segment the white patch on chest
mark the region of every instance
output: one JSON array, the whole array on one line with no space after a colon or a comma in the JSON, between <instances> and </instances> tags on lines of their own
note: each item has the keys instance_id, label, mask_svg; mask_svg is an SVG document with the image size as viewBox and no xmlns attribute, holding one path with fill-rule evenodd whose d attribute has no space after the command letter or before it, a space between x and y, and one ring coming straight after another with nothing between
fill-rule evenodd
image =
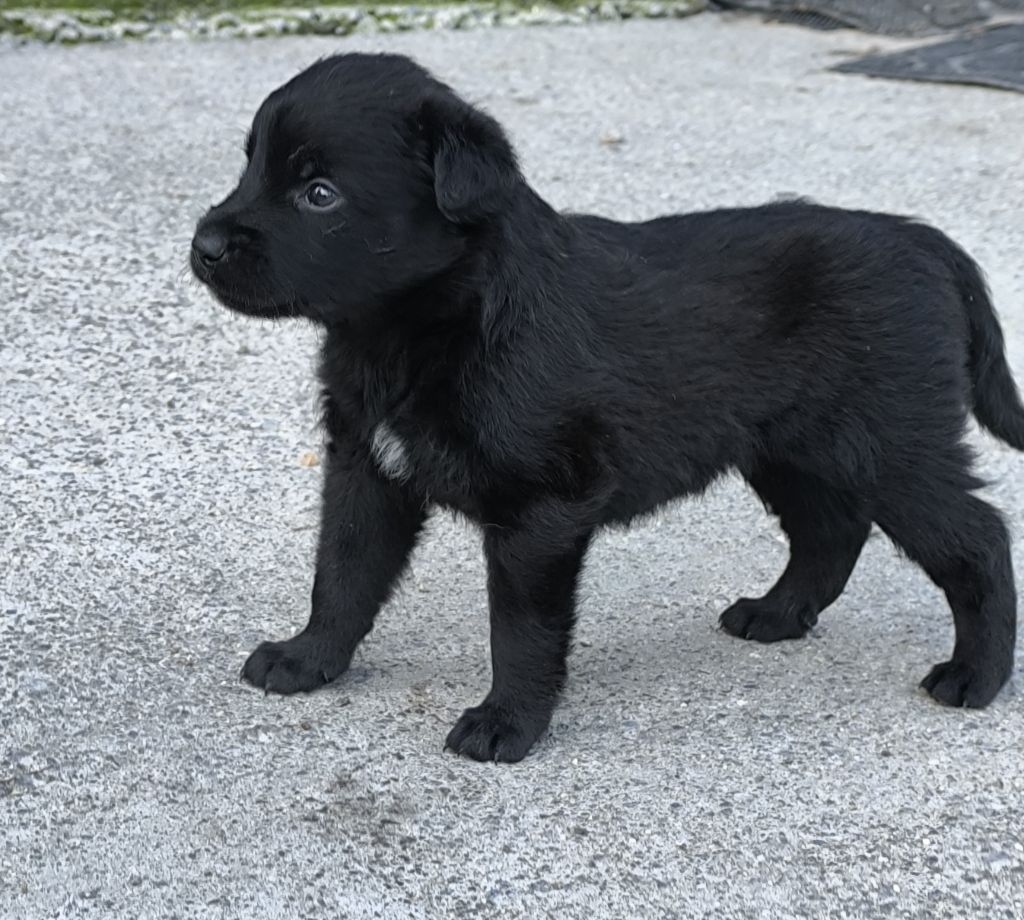
<instances>
[{"instance_id":1,"label":"white patch on chest","mask_svg":"<svg viewBox=\"0 0 1024 920\"><path fill-rule=\"evenodd\" d=\"M402 481L412 475L406 445L395 433L386 421L382 421L374 428L371 444L371 451L378 467L382 474L391 479Z\"/></svg>"}]
</instances>

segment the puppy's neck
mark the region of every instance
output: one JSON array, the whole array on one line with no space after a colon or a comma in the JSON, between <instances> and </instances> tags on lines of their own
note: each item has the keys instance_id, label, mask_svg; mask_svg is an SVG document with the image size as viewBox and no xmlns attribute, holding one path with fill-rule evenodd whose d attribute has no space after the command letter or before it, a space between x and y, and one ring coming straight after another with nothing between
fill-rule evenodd
<instances>
[{"instance_id":1,"label":"puppy's neck","mask_svg":"<svg viewBox=\"0 0 1024 920\"><path fill-rule=\"evenodd\" d=\"M576 237L569 223L524 183L511 198L508 211L478 226L463 229L464 253L451 265L430 278L376 306L363 311L360 318L339 324L333 331L372 361L377 354L392 360L400 352L416 353L428 342L436 349L451 351L457 341L459 351L490 350L510 339L523 324L530 324L558 284L559 263L572 256Z\"/></svg>"},{"instance_id":2,"label":"puppy's neck","mask_svg":"<svg viewBox=\"0 0 1024 920\"><path fill-rule=\"evenodd\" d=\"M536 321L539 313L548 307L560 284L560 263L573 257L577 244L576 235L570 223L524 182L513 197L508 213L499 218L483 237L479 251L484 286L480 289L480 332L486 347L495 348L516 335L517 330Z\"/></svg>"}]
</instances>

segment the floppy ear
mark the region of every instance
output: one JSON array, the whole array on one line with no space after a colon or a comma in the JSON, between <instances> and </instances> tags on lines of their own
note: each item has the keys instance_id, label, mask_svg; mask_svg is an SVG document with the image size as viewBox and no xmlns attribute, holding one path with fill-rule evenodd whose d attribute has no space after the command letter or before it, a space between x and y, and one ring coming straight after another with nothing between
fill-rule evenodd
<instances>
[{"instance_id":1,"label":"floppy ear","mask_svg":"<svg viewBox=\"0 0 1024 920\"><path fill-rule=\"evenodd\" d=\"M425 100L420 109L418 120L430 146L435 194L438 207L447 220L464 225L477 224L499 213L507 204L515 187L521 180L514 151L497 121L454 96L440 96Z\"/></svg>"}]
</instances>

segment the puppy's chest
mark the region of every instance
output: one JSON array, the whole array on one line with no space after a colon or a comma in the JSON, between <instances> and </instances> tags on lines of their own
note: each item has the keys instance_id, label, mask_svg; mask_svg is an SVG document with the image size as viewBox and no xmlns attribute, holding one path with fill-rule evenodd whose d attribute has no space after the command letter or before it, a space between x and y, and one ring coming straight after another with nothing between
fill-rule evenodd
<instances>
[{"instance_id":1,"label":"puppy's chest","mask_svg":"<svg viewBox=\"0 0 1024 920\"><path fill-rule=\"evenodd\" d=\"M464 510L473 503L473 497L480 487L477 473L480 463L476 448L470 439L459 435L453 422L444 420L416 418L397 413L392 413L378 420L368 431L368 445L370 456L381 475L388 479L411 484L434 501Z\"/></svg>"},{"instance_id":2,"label":"puppy's chest","mask_svg":"<svg viewBox=\"0 0 1024 920\"><path fill-rule=\"evenodd\" d=\"M379 472L387 478L400 481L411 479L413 469L408 444L393 428L389 421L383 419L372 429L369 440L370 451Z\"/></svg>"}]
</instances>

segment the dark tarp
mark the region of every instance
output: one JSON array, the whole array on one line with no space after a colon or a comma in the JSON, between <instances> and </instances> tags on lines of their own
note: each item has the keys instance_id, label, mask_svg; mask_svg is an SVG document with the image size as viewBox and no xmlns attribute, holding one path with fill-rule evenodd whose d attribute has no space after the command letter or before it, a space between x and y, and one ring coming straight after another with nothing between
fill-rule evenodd
<instances>
[{"instance_id":1,"label":"dark tarp","mask_svg":"<svg viewBox=\"0 0 1024 920\"><path fill-rule=\"evenodd\" d=\"M873 55L840 64L831 69L842 72L902 79L979 84L1024 92L1024 24L1010 24L959 36L950 40L889 54Z\"/></svg>"},{"instance_id":2,"label":"dark tarp","mask_svg":"<svg viewBox=\"0 0 1024 920\"><path fill-rule=\"evenodd\" d=\"M993 18L1015 13L1024 14L1024 0L714 0L711 6L721 9L744 10L766 14L771 18L822 28L850 27L873 33L906 36L927 35L960 30L981 25Z\"/></svg>"}]
</instances>

